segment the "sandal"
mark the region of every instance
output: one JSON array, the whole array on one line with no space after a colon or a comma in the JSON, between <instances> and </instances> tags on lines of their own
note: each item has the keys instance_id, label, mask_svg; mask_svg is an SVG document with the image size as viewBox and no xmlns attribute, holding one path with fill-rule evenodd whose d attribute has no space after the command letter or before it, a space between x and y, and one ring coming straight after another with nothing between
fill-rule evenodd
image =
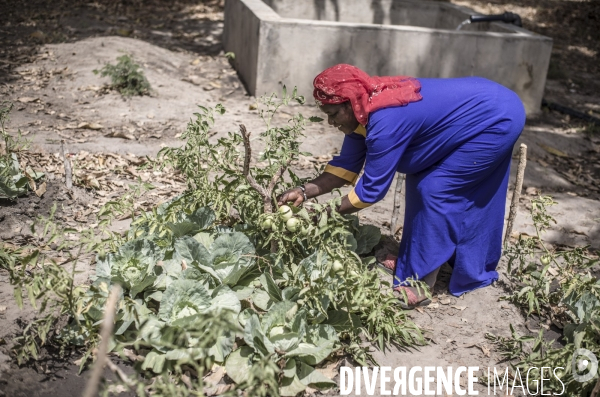
<instances>
[{"instance_id":1,"label":"sandal","mask_svg":"<svg viewBox=\"0 0 600 397\"><path fill-rule=\"evenodd\" d=\"M397 260L397 256L391 255L392 254L387 254L385 258L386 259L380 260L382 259L377 259L376 265L387 273L391 275L394 275Z\"/></svg>"},{"instance_id":2,"label":"sandal","mask_svg":"<svg viewBox=\"0 0 600 397\"><path fill-rule=\"evenodd\" d=\"M398 296L400 307L405 310L412 310L418 307L422 307L427 306L431 303L431 299L425 297L425 298L419 301L417 296L409 287L403 286L398 286L393 289L394 292L398 293ZM401 294L403 290L406 294L406 298L408 298L408 302L404 302L404 294Z\"/></svg>"}]
</instances>

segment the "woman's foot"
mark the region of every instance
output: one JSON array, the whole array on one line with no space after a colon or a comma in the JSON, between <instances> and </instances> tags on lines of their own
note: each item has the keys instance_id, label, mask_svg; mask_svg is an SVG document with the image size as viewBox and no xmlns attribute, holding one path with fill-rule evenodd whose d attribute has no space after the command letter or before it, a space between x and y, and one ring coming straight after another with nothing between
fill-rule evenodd
<instances>
[{"instance_id":1,"label":"woman's foot","mask_svg":"<svg viewBox=\"0 0 600 397\"><path fill-rule=\"evenodd\" d=\"M382 269L386 272L393 275L394 274L397 260L397 256L395 256L390 254L386 254L385 258L378 258L376 263L378 267Z\"/></svg>"},{"instance_id":2,"label":"woman's foot","mask_svg":"<svg viewBox=\"0 0 600 397\"><path fill-rule=\"evenodd\" d=\"M398 286L393 289L394 293L398 298L400 302L400 306L405 310L411 310L415 308L429 305L431 301L425 294L425 293L422 289L418 290L414 287L404 286Z\"/></svg>"}]
</instances>

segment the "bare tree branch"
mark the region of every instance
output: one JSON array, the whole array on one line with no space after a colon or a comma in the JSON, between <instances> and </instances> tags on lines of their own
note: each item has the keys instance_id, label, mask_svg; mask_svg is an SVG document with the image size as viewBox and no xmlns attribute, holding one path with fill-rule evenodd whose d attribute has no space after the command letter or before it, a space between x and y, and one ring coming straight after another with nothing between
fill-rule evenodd
<instances>
[{"instance_id":1,"label":"bare tree branch","mask_svg":"<svg viewBox=\"0 0 600 397\"><path fill-rule=\"evenodd\" d=\"M527 160L527 145L521 143L520 147L519 160L514 192L513 193L506 230L504 238L504 246L509 239L512 232L513 224L516 217L518 204L521 194L524 176L525 169Z\"/></svg>"},{"instance_id":2,"label":"bare tree branch","mask_svg":"<svg viewBox=\"0 0 600 397\"><path fill-rule=\"evenodd\" d=\"M247 132L246 128L242 123L240 126L240 132L243 138L245 153L244 164L242 173L245 177L249 184L262 196L264 201L265 197L270 197L270 193L268 192L259 184L256 181L250 173L249 167L251 158L251 147L249 138L251 133Z\"/></svg>"},{"instance_id":3,"label":"bare tree branch","mask_svg":"<svg viewBox=\"0 0 600 397\"><path fill-rule=\"evenodd\" d=\"M97 394L98 387L104 366L107 361L107 356L109 341L114 325L114 321L116 305L121 292L121 287L118 285L114 285L111 290L108 300L106 304L105 311L100 333L101 340L99 346L95 365L83 395L85 397L95 397Z\"/></svg>"}]
</instances>

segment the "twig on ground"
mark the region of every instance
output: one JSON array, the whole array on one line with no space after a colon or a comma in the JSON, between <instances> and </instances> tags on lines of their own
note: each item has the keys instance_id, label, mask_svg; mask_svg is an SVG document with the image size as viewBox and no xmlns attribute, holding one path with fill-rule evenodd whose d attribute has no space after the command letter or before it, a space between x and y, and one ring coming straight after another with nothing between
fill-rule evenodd
<instances>
[{"instance_id":1,"label":"twig on ground","mask_svg":"<svg viewBox=\"0 0 600 397\"><path fill-rule=\"evenodd\" d=\"M67 157L65 153L64 146L65 142L66 141L62 140L61 141L60 153L64 162L65 176L65 182L67 189L71 190L72 188L72 170L70 161Z\"/></svg>"},{"instance_id":2,"label":"twig on ground","mask_svg":"<svg viewBox=\"0 0 600 397\"><path fill-rule=\"evenodd\" d=\"M527 160L527 145L521 143L519 150L519 160L515 186L512 197L508 220L505 234L504 239L504 246L510 238L512 231L514 220L516 216L519 199L520 199L523 182L525 169Z\"/></svg>"},{"instance_id":3,"label":"twig on ground","mask_svg":"<svg viewBox=\"0 0 600 397\"><path fill-rule=\"evenodd\" d=\"M100 331L101 341L98 350L96 362L89 380L83 395L85 397L95 397L97 394L98 387L104 366L107 362L107 354L109 341L114 325L115 310L118 299L121 293L121 287L118 285L114 285L110 293L105 309L104 317Z\"/></svg>"},{"instance_id":4,"label":"twig on ground","mask_svg":"<svg viewBox=\"0 0 600 397\"><path fill-rule=\"evenodd\" d=\"M107 357L106 360L106 364L110 370L114 373L128 386L132 388L136 387L136 382L128 377L121 368L120 368L115 364Z\"/></svg>"},{"instance_id":5,"label":"twig on ground","mask_svg":"<svg viewBox=\"0 0 600 397\"><path fill-rule=\"evenodd\" d=\"M595 386L593 390L592 389L591 397L600 397L600 376Z\"/></svg>"},{"instance_id":6,"label":"twig on ground","mask_svg":"<svg viewBox=\"0 0 600 397\"><path fill-rule=\"evenodd\" d=\"M401 197L402 187L404 180L404 174L398 174L397 177L395 189L393 210L390 225L390 233L393 238L398 231L399 227L398 223L401 205L402 205L401 201Z\"/></svg>"}]
</instances>

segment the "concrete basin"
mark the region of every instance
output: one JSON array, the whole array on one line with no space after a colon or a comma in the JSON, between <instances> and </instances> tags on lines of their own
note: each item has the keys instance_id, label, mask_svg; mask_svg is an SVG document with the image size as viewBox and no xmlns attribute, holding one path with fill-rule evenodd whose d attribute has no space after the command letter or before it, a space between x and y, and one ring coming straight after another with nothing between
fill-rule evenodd
<instances>
[{"instance_id":1,"label":"concrete basin","mask_svg":"<svg viewBox=\"0 0 600 397\"><path fill-rule=\"evenodd\" d=\"M524 103L528 114L534 114L540 110L552 45L552 40L519 27L499 22L468 24L457 30L458 26L472 15L480 15L469 9L444 2L413 0L226 0L223 41L225 50L236 54L232 62L250 94L258 96L280 91L283 84L289 87L297 86L300 93L309 97L312 93L312 80L319 72L337 63L353 64L373 75L408 75L418 77L445 77L482 76L498 82L516 91Z\"/></svg>"}]
</instances>

